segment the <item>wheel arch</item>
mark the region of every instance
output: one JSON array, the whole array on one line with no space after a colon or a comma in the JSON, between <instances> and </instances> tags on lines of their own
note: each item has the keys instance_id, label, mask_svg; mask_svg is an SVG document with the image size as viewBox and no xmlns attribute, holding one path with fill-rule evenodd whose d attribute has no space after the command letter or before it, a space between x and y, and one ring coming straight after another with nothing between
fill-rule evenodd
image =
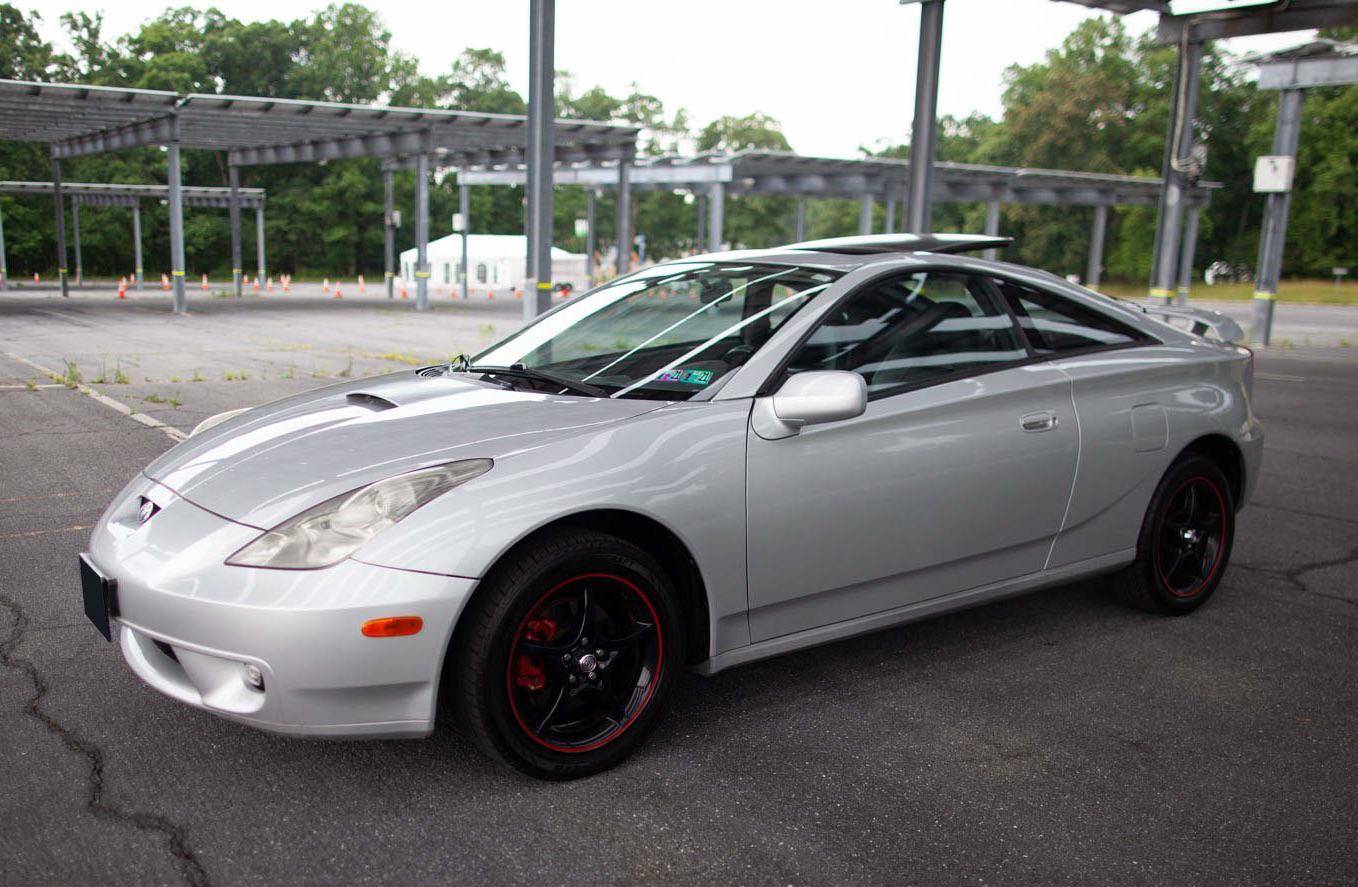
<instances>
[{"instance_id":1,"label":"wheel arch","mask_svg":"<svg viewBox=\"0 0 1358 887\"><path fill-rule=\"evenodd\" d=\"M1218 433L1212 433L1197 438L1184 447L1179 455L1196 454L1208 459L1216 464L1226 476L1231 488L1232 500L1238 510L1241 506L1246 485L1245 464L1243 453L1239 445L1228 436Z\"/></svg>"}]
</instances>

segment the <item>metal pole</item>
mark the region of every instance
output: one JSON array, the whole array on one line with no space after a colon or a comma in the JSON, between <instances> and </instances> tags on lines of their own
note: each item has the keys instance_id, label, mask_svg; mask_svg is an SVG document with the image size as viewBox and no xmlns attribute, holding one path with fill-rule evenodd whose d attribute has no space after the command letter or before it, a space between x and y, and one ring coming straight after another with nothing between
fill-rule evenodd
<instances>
[{"instance_id":1,"label":"metal pole","mask_svg":"<svg viewBox=\"0 0 1358 887\"><path fill-rule=\"evenodd\" d=\"M462 217L461 248L458 273L461 298L465 300L469 298L469 281L468 277L469 261L470 202L469 197L470 186L464 182L459 181L459 211Z\"/></svg>"},{"instance_id":2,"label":"metal pole","mask_svg":"<svg viewBox=\"0 0 1358 887\"><path fill-rule=\"evenodd\" d=\"M168 168L168 194L171 249L171 272L173 283L173 311L178 314L187 313L187 307L185 287L185 259L183 225L183 204L181 186L181 172L180 149L178 143L172 143L167 146Z\"/></svg>"},{"instance_id":3,"label":"metal pole","mask_svg":"<svg viewBox=\"0 0 1358 887\"><path fill-rule=\"evenodd\" d=\"M530 28L529 43L530 63L527 162L527 210L526 231L529 249L524 314L525 320L531 320L550 308L552 290L553 192L553 163L555 155L554 120L554 0L530 0Z\"/></svg>"},{"instance_id":4,"label":"metal pole","mask_svg":"<svg viewBox=\"0 0 1358 887\"><path fill-rule=\"evenodd\" d=\"M800 196L796 198L796 205L794 225L794 240L798 242L805 240L806 220L806 208L805 197Z\"/></svg>"},{"instance_id":5,"label":"metal pole","mask_svg":"<svg viewBox=\"0 0 1358 887\"><path fill-rule=\"evenodd\" d=\"M83 282L83 263L80 232L80 215L79 211L80 201L79 196L73 196L71 201L72 209L72 226L75 266L75 282L78 288Z\"/></svg>"},{"instance_id":6,"label":"metal pole","mask_svg":"<svg viewBox=\"0 0 1358 887\"><path fill-rule=\"evenodd\" d=\"M238 299L242 296L242 280L243 270L239 189L240 176L238 167L231 164L228 168L228 178L230 190L229 203L229 216L231 232L231 249L233 292Z\"/></svg>"},{"instance_id":7,"label":"metal pole","mask_svg":"<svg viewBox=\"0 0 1358 887\"><path fill-rule=\"evenodd\" d=\"M858 233L862 235L872 234L874 201L871 194L862 194L860 198L859 226Z\"/></svg>"},{"instance_id":8,"label":"metal pole","mask_svg":"<svg viewBox=\"0 0 1358 887\"><path fill-rule=\"evenodd\" d=\"M889 192L886 197L886 207L885 232L894 232L895 228L896 202L896 198L894 192Z\"/></svg>"},{"instance_id":9,"label":"metal pole","mask_svg":"<svg viewBox=\"0 0 1358 887\"><path fill-rule=\"evenodd\" d=\"M937 104L944 4L943 0L925 0L920 5L921 12L914 115L910 148L909 186L906 211L906 228L913 233L931 233L932 181L932 168L936 146Z\"/></svg>"},{"instance_id":10,"label":"metal pole","mask_svg":"<svg viewBox=\"0 0 1358 887\"><path fill-rule=\"evenodd\" d=\"M56 218L57 259L59 282L61 294L64 298L69 295L68 288L66 260L67 256L65 236L66 237L60 162L54 155L51 160L54 188L54 202Z\"/></svg>"},{"instance_id":11,"label":"metal pole","mask_svg":"<svg viewBox=\"0 0 1358 887\"><path fill-rule=\"evenodd\" d=\"M695 195L696 219L696 225L695 248L701 251L706 243L706 227L707 199L705 194L699 193Z\"/></svg>"},{"instance_id":12,"label":"metal pole","mask_svg":"<svg viewBox=\"0 0 1358 887\"><path fill-rule=\"evenodd\" d=\"M429 307L428 296L428 286L430 275L428 259L429 211L429 165L427 153L421 152L415 157L416 195L415 220L417 253L415 274L416 282L416 310L425 310Z\"/></svg>"},{"instance_id":13,"label":"metal pole","mask_svg":"<svg viewBox=\"0 0 1358 887\"><path fill-rule=\"evenodd\" d=\"M586 218L587 228L585 248L586 256L585 266L587 282L592 285L595 273L594 257L596 238L595 229L596 207L597 194L594 188L586 187Z\"/></svg>"},{"instance_id":14,"label":"metal pole","mask_svg":"<svg viewBox=\"0 0 1358 887\"><path fill-rule=\"evenodd\" d=\"M1290 192L1268 194L1263 229L1261 234L1251 330L1251 340L1268 346L1270 338L1279 285L1291 196ZM1295 159L1299 140L1304 93L1299 89L1287 89L1280 92L1278 111L1272 150L1274 155L1285 155Z\"/></svg>"},{"instance_id":15,"label":"metal pole","mask_svg":"<svg viewBox=\"0 0 1358 887\"><path fill-rule=\"evenodd\" d=\"M1186 226L1183 238L1178 276L1177 305L1188 305L1192 279L1194 258L1199 228L1200 207L1195 204L1188 209Z\"/></svg>"},{"instance_id":16,"label":"metal pole","mask_svg":"<svg viewBox=\"0 0 1358 887\"><path fill-rule=\"evenodd\" d=\"M619 276L630 271L632 236L631 224L630 159L623 158L619 160L616 208L617 256L616 271Z\"/></svg>"},{"instance_id":17,"label":"metal pole","mask_svg":"<svg viewBox=\"0 0 1358 887\"><path fill-rule=\"evenodd\" d=\"M1170 128L1162 170L1163 182L1149 296L1166 304L1171 301L1178 271L1184 200L1189 184L1187 173L1175 169L1176 159L1188 159L1193 147L1193 125L1198 93L1199 75L1204 46L1202 42L1192 42L1180 47L1180 63L1177 70L1171 110Z\"/></svg>"},{"instance_id":18,"label":"metal pole","mask_svg":"<svg viewBox=\"0 0 1358 887\"><path fill-rule=\"evenodd\" d=\"M709 251L716 252L721 250L724 238L724 209L725 189L723 183L718 182L711 185L709 193L708 206L709 213L708 226Z\"/></svg>"},{"instance_id":19,"label":"metal pole","mask_svg":"<svg viewBox=\"0 0 1358 887\"><path fill-rule=\"evenodd\" d=\"M6 289L8 273L4 238L3 215L3 211L0 207L0 290Z\"/></svg>"},{"instance_id":20,"label":"metal pole","mask_svg":"<svg viewBox=\"0 0 1358 887\"><path fill-rule=\"evenodd\" d=\"M257 283L265 279L266 272L265 233L264 205L260 204L256 209L256 223Z\"/></svg>"},{"instance_id":21,"label":"metal pole","mask_svg":"<svg viewBox=\"0 0 1358 887\"><path fill-rule=\"evenodd\" d=\"M134 285L139 292L143 289L144 275L142 248L140 202L139 200L133 203L132 211L134 250Z\"/></svg>"},{"instance_id":22,"label":"metal pole","mask_svg":"<svg viewBox=\"0 0 1358 887\"><path fill-rule=\"evenodd\" d=\"M394 197L394 171L390 169L383 169L384 185L384 277L386 292L388 299L394 299L395 258Z\"/></svg>"},{"instance_id":23,"label":"metal pole","mask_svg":"<svg viewBox=\"0 0 1358 887\"><path fill-rule=\"evenodd\" d=\"M1094 211L1085 279L1085 285L1092 289L1097 289L1100 284L1103 264L1108 207L1104 205L1096 205Z\"/></svg>"},{"instance_id":24,"label":"metal pole","mask_svg":"<svg viewBox=\"0 0 1358 887\"><path fill-rule=\"evenodd\" d=\"M987 209L985 222L984 233L989 236L998 236L999 230L1001 203L997 200L992 200L987 203ZM998 249L992 248L983 251L983 256L986 260L995 261L998 257Z\"/></svg>"}]
</instances>

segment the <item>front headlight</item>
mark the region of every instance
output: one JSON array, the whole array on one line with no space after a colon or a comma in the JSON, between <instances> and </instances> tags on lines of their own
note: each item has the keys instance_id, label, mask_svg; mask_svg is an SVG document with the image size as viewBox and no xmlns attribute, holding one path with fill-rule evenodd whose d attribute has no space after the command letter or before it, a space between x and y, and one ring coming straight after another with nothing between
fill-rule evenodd
<instances>
[{"instance_id":1,"label":"front headlight","mask_svg":"<svg viewBox=\"0 0 1358 887\"><path fill-rule=\"evenodd\" d=\"M239 550L225 562L230 565L292 569L313 569L329 566L347 557L372 538L440 495L488 471L493 465L492 459L471 459L398 475L343 494L309 509L268 531Z\"/></svg>"}]
</instances>

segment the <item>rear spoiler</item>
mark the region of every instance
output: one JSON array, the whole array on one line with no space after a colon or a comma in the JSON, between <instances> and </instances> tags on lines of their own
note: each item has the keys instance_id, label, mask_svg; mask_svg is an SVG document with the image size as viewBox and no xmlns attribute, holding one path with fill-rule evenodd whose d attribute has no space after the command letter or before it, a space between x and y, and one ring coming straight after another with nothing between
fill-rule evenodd
<instances>
[{"instance_id":1,"label":"rear spoiler","mask_svg":"<svg viewBox=\"0 0 1358 887\"><path fill-rule=\"evenodd\" d=\"M1156 305L1137 303L1148 314L1162 318L1172 326L1189 331L1193 334L1205 338L1211 338L1230 343L1242 342L1245 337L1244 331L1235 320L1219 311L1183 306Z\"/></svg>"}]
</instances>

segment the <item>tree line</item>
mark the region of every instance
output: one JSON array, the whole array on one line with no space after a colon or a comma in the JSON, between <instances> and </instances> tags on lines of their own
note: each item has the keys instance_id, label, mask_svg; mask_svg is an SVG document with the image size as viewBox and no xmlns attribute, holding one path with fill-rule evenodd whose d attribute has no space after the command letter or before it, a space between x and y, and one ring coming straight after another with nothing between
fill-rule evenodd
<instances>
[{"instance_id":1,"label":"tree line","mask_svg":"<svg viewBox=\"0 0 1358 887\"><path fill-rule=\"evenodd\" d=\"M71 48L61 51L39 35L39 15L0 3L0 77L197 92L523 113L526 99L509 85L503 54L488 48L466 49L438 76L421 74L415 58L396 48L378 12L356 3L340 3L296 21L242 22L215 8L171 8L127 35L108 37L101 16L74 11L59 17ZM1004 75L1001 116L943 117L938 152L939 160L1145 175L1159 175L1175 64L1175 50L1126 31L1119 19L1095 16L1083 21L1037 64L1011 66ZM268 189L267 236L271 269L300 274L380 274L383 258L383 188L378 159L246 168L241 184ZM1203 64L1197 134L1208 147L1205 178L1224 183L1203 215L1197 267L1219 259L1253 265L1263 201L1251 192L1253 158L1270 150L1277 93L1258 91L1242 61L1210 46ZM1285 263L1289 275L1325 275L1333 264L1358 264L1358 86L1308 91ZM625 96L579 86L567 72L557 72L557 116L628 123L642 127L641 154L657 156L682 151L795 150L776 120L754 110L696 124L635 84ZM1003 208L1001 230L1018 238L1007 257L1063 273L1083 273L1092 209L1009 205ZM54 268L54 221L49 200L0 196L11 276ZM673 192L645 191L633 195L634 230L645 235L650 256L670 256L696 248L697 212L690 197ZM125 208L85 208L81 218L86 275L119 275L131 270L131 217ZM734 245L760 248L793 239L793 199L761 195L727 201L726 237ZM1120 208L1110 215L1106 276L1139 281L1148 276L1155 208ZM65 161L67 181L162 183L167 169L164 151L138 149ZM229 226L223 210L189 210L184 221L189 274L227 272L230 266ZM472 189L472 230L480 234L521 232L524 196L519 188L485 187ZM0 179L50 179L46 144L0 142ZM806 211L809 238L850 234L858 229L856 201L811 200ZM585 214L583 189L562 186L555 197L555 242L568 249L584 248L573 223ZM162 206L144 206L144 246L148 275L168 262L168 221ZM226 152L184 150L185 184L226 185ZM438 177L430 199L432 236L448 233L457 201L455 176ZM981 231L983 205L936 205L935 230ZM613 194L605 191L596 218L600 244L613 239ZM415 195L411 172L397 173L397 201L408 219ZM906 144L863 145L863 156L906 157ZM400 249L414 242L411 224L399 236ZM253 239L245 214L246 255ZM877 231L884 225L884 208L878 203ZM1329 35L1352 39L1355 29Z\"/></svg>"}]
</instances>

